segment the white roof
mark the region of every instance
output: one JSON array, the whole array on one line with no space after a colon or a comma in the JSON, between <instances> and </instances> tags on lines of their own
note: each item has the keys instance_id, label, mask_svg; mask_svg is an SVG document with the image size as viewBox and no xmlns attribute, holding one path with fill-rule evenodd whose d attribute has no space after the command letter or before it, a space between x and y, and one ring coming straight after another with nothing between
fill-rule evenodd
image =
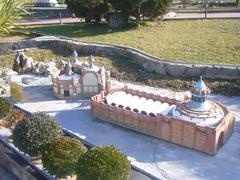
<instances>
[{"instance_id":1,"label":"white roof","mask_svg":"<svg viewBox=\"0 0 240 180\"><path fill-rule=\"evenodd\" d=\"M110 105L114 102L117 106L120 105L124 106L124 108L129 107L132 109L130 110L137 109L139 112L144 111L148 113L152 113L156 115L159 113L165 115L166 115L171 111L174 106L171 106L171 109L168 103L162 103L159 101L155 101L151 99L147 99L144 97L140 97L135 95L129 94L123 91L117 91L119 92L115 92L112 94L107 95L106 99L108 104Z\"/></svg>"},{"instance_id":2,"label":"white roof","mask_svg":"<svg viewBox=\"0 0 240 180\"><path fill-rule=\"evenodd\" d=\"M80 75L75 73L74 73L71 75L63 74L59 76L58 77L59 80L63 80L66 81L71 80L77 78L75 79L80 78Z\"/></svg>"}]
</instances>

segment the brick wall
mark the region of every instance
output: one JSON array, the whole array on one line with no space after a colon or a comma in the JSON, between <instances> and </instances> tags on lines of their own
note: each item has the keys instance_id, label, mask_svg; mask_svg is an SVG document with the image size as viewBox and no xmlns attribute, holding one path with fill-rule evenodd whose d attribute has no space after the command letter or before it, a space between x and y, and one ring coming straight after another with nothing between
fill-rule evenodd
<instances>
[{"instance_id":1,"label":"brick wall","mask_svg":"<svg viewBox=\"0 0 240 180\"><path fill-rule=\"evenodd\" d=\"M98 119L122 126L123 127L161 139L180 145L197 150L207 153L212 155L216 153L219 148L224 144L233 132L234 122L234 117L232 113L227 110L224 106L218 103L218 105L222 107L226 114L224 118L221 122L217 127L202 127L195 124L195 123L177 119L171 116L163 116L157 113L157 117L153 117L140 113L138 113L121 108L112 106L104 103L105 98L103 93L96 96L92 97L91 105L93 116L94 118ZM170 103L175 102L179 103L180 102L174 99L166 98L159 96L155 96L131 89L126 89L125 87L125 91L137 95L142 95L145 97L149 96L154 97L158 100L165 100L165 102ZM221 134L223 134L223 141L219 144Z\"/></svg>"}]
</instances>

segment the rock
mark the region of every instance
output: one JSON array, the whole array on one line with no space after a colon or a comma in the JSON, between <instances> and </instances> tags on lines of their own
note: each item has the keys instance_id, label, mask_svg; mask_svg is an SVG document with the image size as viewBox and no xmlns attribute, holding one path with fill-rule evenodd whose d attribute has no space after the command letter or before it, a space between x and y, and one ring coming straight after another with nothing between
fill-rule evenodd
<instances>
[{"instance_id":1,"label":"rock","mask_svg":"<svg viewBox=\"0 0 240 180\"><path fill-rule=\"evenodd\" d=\"M6 96L4 97L9 96L11 95L10 91L10 87L8 83L2 79L0 77L0 96Z\"/></svg>"},{"instance_id":2,"label":"rock","mask_svg":"<svg viewBox=\"0 0 240 180\"><path fill-rule=\"evenodd\" d=\"M148 72L153 72L155 69L155 65L153 63L149 62L145 62L143 65L144 70Z\"/></svg>"},{"instance_id":3,"label":"rock","mask_svg":"<svg viewBox=\"0 0 240 180\"><path fill-rule=\"evenodd\" d=\"M159 63L156 65L155 72L160 74L164 76L168 75L167 74L165 70L165 64L163 63Z\"/></svg>"},{"instance_id":4,"label":"rock","mask_svg":"<svg viewBox=\"0 0 240 180\"><path fill-rule=\"evenodd\" d=\"M57 66L55 62L50 62L47 64L42 63L44 62L37 62L36 64L35 62L33 69L33 73L35 73L39 75L50 76L48 75L59 74L60 72L60 71L57 67Z\"/></svg>"},{"instance_id":5,"label":"rock","mask_svg":"<svg viewBox=\"0 0 240 180\"><path fill-rule=\"evenodd\" d=\"M44 75L47 76L57 74L61 73L60 72L60 71L57 67L55 62L51 62L47 64L47 68L45 70Z\"/></svg>"},{"instance_id":6,"label":"rock","mask_svg":"<svg viewBox=\"0 0 240 180\"><path fill-rule=\"evenodd\" d=\"M1 68L0 70L0 74L2 77L11 76L17 75L18 73L9 68Z\"/></svg>"},{"instance_id":7,"label":"rock","mask_svg":"<svg viewBox=\"0 0 240 180\"><path fill-rule=\"evenodd\" d=\"M167 63L166 66L165 71L166 71L168 75L175 77L184 77L185 75L185 70L190 67L192 66L190 65L183 64Z\"/></svg>"},{"instance_id":8,"label":"rock","mask_svg":"<svg viewBox=\"0 0 240 180\"><path fill-rule=\"evenodd\" d=\"M201 71L202 65L194 64L193 63L192 67L187 68L185 72L185 76L188 77L198 77L202 75L202 69Z\"/></svg>"},{"instance_id":9,"label":"rock","mask_svg":"<svg viewBox=\"0 0 240 180\"><path fill-rule=\"evenodd\" d=\"M25 73L32 72L33 68L33 59L31 57L27 57L23 52L19 52L16 56L13 66L13 70L19 73Z\"/></svg>"},{"instance_id":10,"label":"rock","mask_svg":"<svg viewBox=\"0 0 240 180\"><path fill-rule=\"evenodd\" d=\"M22 83L25 84L29 85L30 84L34 81L36 81L36 78L30 77L23 77L22 79Z\"/></svg>"}]
</instances>

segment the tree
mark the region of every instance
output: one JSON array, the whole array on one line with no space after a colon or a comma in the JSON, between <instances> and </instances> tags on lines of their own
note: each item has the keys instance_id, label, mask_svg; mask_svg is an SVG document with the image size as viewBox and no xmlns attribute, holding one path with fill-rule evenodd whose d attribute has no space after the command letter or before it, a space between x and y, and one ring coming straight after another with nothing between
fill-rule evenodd
<instances>
[{"instance_id":1,"label":"tree","mask_svg":"<svg viewBox=\"0 0 240 180\"><path fill-rule=\"evenodd\" d=\"M101 18L102 17L107 13L108 9L108 5L107 0L66 0L66 5L67 3L68 7L77 17L84 18L87 23L90 23L92 19L95 19L96 22L100 22Z\"/></svg>"},{"instance_id":2,"label":"tree","mask_svg":"<svg viewBox=\"0 0 240 180\"><path fill-rule=\"evenodd\" d=\"M172 1L173 0L120 0L122 1L116 0L109 0L109 2L111 5L113 10L116 11L120 11L127 19L131 16L135 17L136 23L137 24L139 24L141 19L144 17L149 17L147 18L153 19L158 18L156 17L161 16L166 13L166 12Z\"/></svg>"},{"instance_id":3,"label":"tree","mask_svg":"<svg viewBox=\"0 0 240 180\"><path fill-rule=\"evenodd\" d=\"M170 6L172 1L170 0L149 0L145 2L144 2L141 9L141 15L142 13L144 17L147 17L151 19L151 20L155 20L157 17L161 16L161 19L163 16L167 11Z\"/></svg>"},{"instance_id":4,"label":"tree","mask_svg":"<svg viewBox=\"0 0 240 180\"><path fill-rule=\"evenodd\" d=\"M14 24L17 20L21 19L21 15L25 13L26 14L27 12L23 5L19 3L19 0L0 0L0 32L3 32L8 33L12 31L16 26Z\"/></svg>"},{"instance_id":5,"label":"tree","mask_svg":"<svg viewBox=\"0 0 240 180\"><path fill-rule=\"evenodd\" d=\"M48 144L45 147L42 152L42 160L44 168L46 168L51 175L55 175L58 178L65 178L66 176L70 176L74 174L75 172L75 167L78 160L80 156L84 154L87 150L85 146L80 142L72 138L64 136L61 137L52 141Z\"/></svg>"}]
</instances>

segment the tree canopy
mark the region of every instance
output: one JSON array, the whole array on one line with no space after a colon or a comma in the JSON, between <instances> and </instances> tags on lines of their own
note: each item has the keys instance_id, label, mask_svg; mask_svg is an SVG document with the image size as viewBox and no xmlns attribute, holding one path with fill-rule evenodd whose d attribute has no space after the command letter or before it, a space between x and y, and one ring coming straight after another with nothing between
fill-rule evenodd
<instances>
[{"instance_id":1,"label":"tree canopy","mask_svg":"<svg viewBox=\"0 0 240 180\"><path fill-rule=\"evenodd\" d=\"M170 5L172 1L173 0L118 0L66 0L66 4L67 3L69 8L74 12L76 16L80 17L85 18L86 22L90 22L92 18L93 19L97 20L95 21L100 21L102 16L103 17L109 13L113 13L116 12L121 13L123 17L127 20L132 16L135 20L137 24L145 17L150 19L151 20L155 19L160 16L161 16L168 11L167 10Z\"/></svg>"}]
</instances>

